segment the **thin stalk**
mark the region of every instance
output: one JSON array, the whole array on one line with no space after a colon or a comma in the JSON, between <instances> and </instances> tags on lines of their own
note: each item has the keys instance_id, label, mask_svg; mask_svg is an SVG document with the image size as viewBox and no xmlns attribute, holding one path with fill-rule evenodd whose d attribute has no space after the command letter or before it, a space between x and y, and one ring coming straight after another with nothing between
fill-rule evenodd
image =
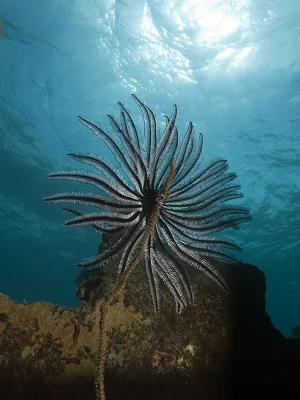
<instances>
[{"instance_id":1,"label":"thin stalk","mask_svg":"<svg viewBox=\"0 0 300 400\"><path fill-rule=\"evenodd\" d=\"M129 265L120 282L108 297L102 302L100 309L99 331L98 344L98 356L96 370L96 377L95 381L96 391L96 396L97 400L105 400L104 374L106 350L106 314L109 303L120 294L121 290L125 287L130 274L139 262L143 256L144 250L155 227L161 208L166 200L171 182L175 175L174 159L172 157L170 164L170 172L165 182L162 192L158 198L141 238L136 255Z\"/></svg>"}]
</instances>

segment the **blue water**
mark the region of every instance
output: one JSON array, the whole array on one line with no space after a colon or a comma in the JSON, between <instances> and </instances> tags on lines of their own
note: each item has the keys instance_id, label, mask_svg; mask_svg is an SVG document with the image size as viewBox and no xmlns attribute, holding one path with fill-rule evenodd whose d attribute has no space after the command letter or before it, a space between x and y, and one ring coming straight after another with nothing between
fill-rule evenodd
<instances>
[{"instance_id":1,"label":"blue water","mask_svg":"<svg viewBox=\"0 0 300 400\"><path fill-rule=\"evenodd\" d=\"M45 300L68 306L78 305L75 294L78 269L73 263L94 255L100 240L99 233L90 228L64 228L64 220L68 217L60 211L60 205L48 205L43 202L43 196L63 191L76 190L76 185L47 179L48 173L56 170L80 167L67 157L68 152L97 152L102 155L107 153L105 146L76 120L78 114L98 121L108 127L107 113L118 114L118 100L128 107L135 119L141 117L129 93L136 93L161 120L163 113L170 115L173 102L178 105L180 112L180 133L184 133L189 119L196 124L196 130L203 132L205 143L205 159L217 156L229 159L230 171L237 171L245 196L239 204L251 208L253 222L242 225L234 239L243 247L242 259L263 269L267 277L267 309L275 325L287 336L291 334L291 327L300 324L300 113L300 4L298 0L227 0L173 0L105 0L50 1L40 0L0 0L1 33L0 43L0 291L19 301Z\"/></svg>"}]
</instances>

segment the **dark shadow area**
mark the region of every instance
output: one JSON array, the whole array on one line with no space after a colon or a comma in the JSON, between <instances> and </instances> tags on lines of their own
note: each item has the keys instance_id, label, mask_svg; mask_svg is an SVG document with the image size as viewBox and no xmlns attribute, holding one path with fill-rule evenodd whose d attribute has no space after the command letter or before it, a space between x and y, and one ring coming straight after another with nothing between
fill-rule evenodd
<instances>
[{"instance_id":1,"label":"dark shadow area","mask_svg":"<svg viewBox=\"0 0 300 400\"><path fill-rule=\"evenodd\" d=\"M231 270L229 276L233 293L232 313L234 322L233 327L232 368L230 375L230 397L248 399L279 397L286 399L300 398L300 339L285 338L274 326L265 310L265 303L266 283L264 274L259 268L245 264Z\"/></svg>"}]
</instances>

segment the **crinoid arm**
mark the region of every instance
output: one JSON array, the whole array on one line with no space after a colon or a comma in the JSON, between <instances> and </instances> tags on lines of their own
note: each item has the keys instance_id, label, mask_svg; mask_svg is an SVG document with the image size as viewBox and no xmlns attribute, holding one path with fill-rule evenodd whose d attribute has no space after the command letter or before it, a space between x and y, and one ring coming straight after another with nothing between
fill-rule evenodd
<instances>
[{"instance_id":1,"label":"crinoid arm","mask_svg":"<svg viewBox=\"0 0 300 400\"><path fill-rule=\"evenodd\" d=\"M49 174L50 179L68 180L93 187L95 192L73 192L56 194L45 198L46 202L77 204L84 207L94 208L94 212L66 207L75 217L66 221L66 227L89 225L109 235L118 233L118 238L112 248L88 260L77 264L86 268L98 268L118 258L119 262L118 270L121 275L126 273L131 260L135 259L144 233L152 223L155 214L155 223L142 252L154 308L158 312L160 305L160 281L172 293L177 309L181 310L189 303L193 302L193 292L184 265L188 264L203 272L223 290L228 290L225 280L215 268L210 260L214 259L225 262L236 262L234 252L241 251L240 247L231 240L217 236L220 232L230 228L239 229L239 225L251 219L249 211L243 207L227 204L228 201L242 197L239 185L231 183L236 179L236 173L228 172L228 162L220 157L203 163L203 135L196 133L193 123L189 122L185 135L181 138L178 131L177 114L177 106L174 105L170 117L165 116L165 130L158 134L157 121L152 110L134 95L132 96L143 115L143 134L141 135L129 111L120 103L120 117L108 116L112 130L106 129L88 118L78 117L79 121L88 128L109 147L117 162L113 164L97 154L68 154L72 159L90 167L93 171L65 170ZM167 251L167 247L171 249L173 256ZM169 172L173 163L173 173Z\"/></svg>"}]
</instances>

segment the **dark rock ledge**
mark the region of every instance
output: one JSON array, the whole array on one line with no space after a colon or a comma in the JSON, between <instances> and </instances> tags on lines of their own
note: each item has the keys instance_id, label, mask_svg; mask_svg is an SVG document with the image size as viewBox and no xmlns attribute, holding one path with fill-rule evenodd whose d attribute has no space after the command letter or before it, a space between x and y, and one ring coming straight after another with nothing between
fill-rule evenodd
<instances>
[{"instance_id":1,"label":"dark rock ledge","mask_svg":"<svg viewBox=\"0 0 300 400\"><path fill-rule=\"evenodd\" d=\"M174 306L167 293L163 293L161 311L157 316L153 312L148 286L141 268L134 272L119 301L110 305L107 320L108 349L106 363L106 385L107 399L160 399L164 400L187 399L215 400L222 399L259 399L274 397L288 399L300 398L300 339L285 338L273 325L265 309L265 277L262 271L252 265L240 263L235 265L217 264L217 268L226 276L231 288L231 295L226 295L213 284L201 278L199 273L191 275L195 288L196 298L195 305L187 309L179 315L175 313ZM114 284L115 274L106 274L105 281L97 278L89 282L82 281L77 293L80 298L89 300L76 308L68 309L47 302L18 303L0 294L0 396L1 400L20 399L73 399L94 399L94 372L95 368L99 307L94 300L105 295Z\"/></svg>"}]
</instances>

